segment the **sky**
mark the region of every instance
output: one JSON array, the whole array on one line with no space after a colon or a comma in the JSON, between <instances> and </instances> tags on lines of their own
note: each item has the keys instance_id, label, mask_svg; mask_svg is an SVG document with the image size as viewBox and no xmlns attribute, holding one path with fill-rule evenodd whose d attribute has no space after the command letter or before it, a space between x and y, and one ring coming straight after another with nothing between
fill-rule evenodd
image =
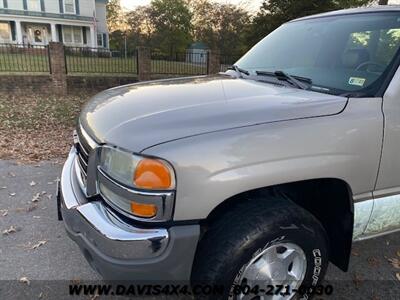
<instances>
[{"instance_id":1,"label":"sky","mask_svg":"<svg viewBox=\"0 0 400 300\"><path fill-rule=\"evenodd\" d=\"M248 8L249 9L255 11L259 8L262 2L262 0L214 0L215 2L224 3L241 4ZM131 9L137 6L149 4L151 0L121 0L121 5L127 9Z\"/></svg>"},{"instance_id":2,"label":"sky","mask_svg":"<svg viewBox=\"0 0 400 300\"><path fill-rule=\"evenodd\" d=\"M213 1L221 3L226 3L241 4L248 8L249 10L253 11L257 11L260 6L262 2L262 0L213 0ZM151 0L121 0L122 5L127 9L131 9L137 6L149 4ZM389 4L400 4L400 0L389 0ZM298 1L302 1L304 0L300 0Z\"/></svg>"}]
</instances>

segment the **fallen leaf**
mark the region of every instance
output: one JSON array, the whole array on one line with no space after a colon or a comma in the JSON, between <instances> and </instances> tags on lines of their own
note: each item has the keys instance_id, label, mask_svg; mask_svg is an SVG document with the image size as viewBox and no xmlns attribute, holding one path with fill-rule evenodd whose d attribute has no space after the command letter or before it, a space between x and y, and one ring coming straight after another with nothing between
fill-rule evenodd
<instances>
[{"instance_id":1,"label":"fallen leaf","mask_svg":"<svg viewBox=\"0 0 400 300\"><path fill-rule=\"evenodd\" d=\"M379 266L379 260L375 257L368 257L367 260L368 264L373 267L375 267Z\"/></svg>"},{"instance_id":2,"label":"fallen leaf","mask_svg":"<svg viewBox=\"0 0 400 300\"><path fill-rule=\"evenodd\" d=\"M35 204L31 205L30 205L26 208L26 212L31 212L37 209L37 205Z\"/></svg>"},{"instance_id":3,"label":"fallen leaf","mask_svg":"<svg viewBox=\"0 0 400 300\"><path fill-rule=\"evenodd\" d=\"M40 198L41 194L40 196L40 193L38 193L35 195L34 196L31 201L32 202L38 202Z\"/></svg>"},{"instance_id":4,"label":"fallen leaf","mask_svg":"<svg viewBox=\"0 0 400 300\"><path fill-rule=\"evenodd\" d=\"M6 209L2 210L0 210L0 214L4 217L8 215L8 210Z\"/></svg>"},{"instance_id":5,"label":"fallen leaf","mask_svg":"<svg viewBox=\"0 0 400 300\"><path fill-rule=\"evenodd\" d=\"M357 250L353 249L351 252L352 255L358 257L359 256L359 252Z\"/></svg>"},{"instance_id":6,"label":"fallen leaf","mask_svg":"<svg viewBox=\"0 0 400 300\"><path fill-rule=\"evenodd\" d=\"M14 197L16 194L17 193L9 193L9 196Z\"/></svg>"},{"instance_id":7,"label":"fallen leaf","mask_svg":"<svg viewBox=\"0 0 400 300\"><path fill-rule=\"evenodd\" d=\"M7 189L7 187L5 186L1 187L0 188L1 189Z\"/></svg>"},{"instance_id":8,"label":"fallen leaf","mask_svg":"<svg viewBox=\"0 0 400 300\"><path fill-rule=\"evenodd\" d=\"M389 258L388 260L394 268L399 269L400 269L400 260L396 258Z\"/></svg>"},{"instance_id":9,"label":"fallen leaf","mask_svg":"<svg viewBox=\"0 0 400 300\"><path fill-rule=\"evenodd\" d=\"M9 172L8 175L11 177L16 177L16 176L13 172Z\"/></svg>"},{"instance_id":10,"label":"fallen leaf","mask_svg":"<svg viewBox=\"0 0 400 300\"><path fill-rule=\"evenodd\" d=\"M48 193L46 191L43 191L42 190L41 195L44 195Z\"/></svg>"},{"instance_id":11,"label":"fallen leaf","mask_svg":"<svg viewBox=\"0 0 400 300\"><path fill-rule=\"evenodd\" d=\"M38 295L38 299L42 299L43 295L43 292L42 292Z\"/></svg>"},{"instance_id":12,"label":"fallen leaf","mask_svg":"<svg viewBox=\"0 0 400 300\"><path fill-rule=\"evenodd\" d=\"M36 184L36 182L32 181L31 183L30 181L30 186L35 186Z\"/></svg>"},{"instance_id":13,"label":"fallen leaf","mask_svg":"<svg viewBox=\"0 0 400 300\"><path fill-rule=\"evenodd\" d=\"M46 241L39 241L37 244L33 245L31 249L35 250L36 249L46 244L48 242Z\"/></svg>"},{"instance_id":14,"label":"fallen leaf","mask_svg":"<svg viewBox=\"0 0 400 300\"><path fill-rule=\"evenodd\" d=\"M13 233L16 233L17 232L17 228L13 227L15 226L11 226L7 229L3 230L2 234L5 235L9 235Z\"/></svg>"},{"instance_id":15,"label":"fallen leaf","mask_svg":"<svg viewBox=\"0 0 400 300\"><path fill-rule=\"evenodd\" d=\"M19 281L22 283L24 283L28 285L29 287L30 283L30 280L26 277L21 277Z\"/></svg>"},{"instance_id":16,"label":"fallen leaf","mask_svg":"<svg viewBox=\"0 0 400 300\"><path fill-rule=\"evenodd\" d=\"M33 216L34 219L40 219L42 217L38 216Z\"/></svg>"},{"instance_id":17,"label":"fallen leaf","mask_svg":"<svg viewBox=\"0 0 400 300\"><path fill-rule=\"evenodd\" d=\"M398 252L397 250L397 254L396 252L397 256L399 256L400 258L400 250Z\"/></svg>"},{"instance_id":18,"label":"fallen leaf","mask_svg":"<svg viewBox=\"0 0 400 300\"><path fill-rule=\"evenodd\" d=\"M400 282L400 273L396 273L396 277Z\"/></svg>"},{"instance_id":19,"label":"fallen leaf","mask_svg":"<svg viewBox=\"0 0 400 300\"><path fill-rule=\"evenodd\" d=\"M356 273L354 273L353 276L353 282L357 289L358 288L359 288L361 284L363 279L361 275Z\"/></svg>"}]
</instances>

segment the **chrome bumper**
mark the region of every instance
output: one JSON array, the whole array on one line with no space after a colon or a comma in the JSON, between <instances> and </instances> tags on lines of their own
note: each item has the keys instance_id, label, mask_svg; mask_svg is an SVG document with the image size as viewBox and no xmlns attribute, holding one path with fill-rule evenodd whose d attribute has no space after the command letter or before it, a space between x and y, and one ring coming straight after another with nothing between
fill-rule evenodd
<instances>
[{"instance_id":1,"label":"chrome bumper","mask_svg":"<svg viewBox=\"0 0 400 300\"><path fill-rule=\"evenodd\" d=\"M79 245L92 267L104 277L112 279L138 279L145 280L154 279L189 280L191 268L199 234L199 225L179 226L170 228L144 229L135 227L122 221L116 214L105 207L101 201L88 202L81 189L75 172L76 154L72 149L63 169L60 184L59 201L61 214L67 231L72 239Z\"/></svg>"}]
</instances>

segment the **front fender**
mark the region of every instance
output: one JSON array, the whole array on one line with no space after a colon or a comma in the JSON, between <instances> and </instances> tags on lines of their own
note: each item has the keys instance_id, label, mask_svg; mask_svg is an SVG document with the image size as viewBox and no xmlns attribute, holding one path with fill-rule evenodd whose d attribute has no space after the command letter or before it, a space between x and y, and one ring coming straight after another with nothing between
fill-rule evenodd
<instances>
[{"instance_id":1,"label":"front fender","mask_svg":"<svg viewBox=\"0 0 400 300\"><path fill-rule=\"evenodd\" d=\"M292 182L322 178L335 178L347 182L355 195L371 191L375 183L379 164L383 129L383 117L381 111L381 98L372 99L350 99L347 107L341 114L330 116L310 118L256 125L195 136L155 146L144 151L144 153L165 158L175 167L177 178L177 195L175 207L174 220L190 220L206 218L215 207L235 195L254 189Z\"/></svg>"}]
</instances>

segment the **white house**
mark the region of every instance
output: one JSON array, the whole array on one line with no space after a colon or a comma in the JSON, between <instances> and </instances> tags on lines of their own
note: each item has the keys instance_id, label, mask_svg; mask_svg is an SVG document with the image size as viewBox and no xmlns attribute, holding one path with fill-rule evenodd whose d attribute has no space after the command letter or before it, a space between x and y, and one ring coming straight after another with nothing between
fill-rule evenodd
<instances>
[{"instance_id":1,"label":"white house","mask_svg":"<svg viewBox=\"0 0 400 300\"><path fill-rule=\"evenodd\" d=\"M46 45L51 41L63 42L66 46L101 47L108 48L108 33L106 21L106 4L108 0L0 0L0 43L30 44L35 45Z\"/></svg>"}]
</instances>

